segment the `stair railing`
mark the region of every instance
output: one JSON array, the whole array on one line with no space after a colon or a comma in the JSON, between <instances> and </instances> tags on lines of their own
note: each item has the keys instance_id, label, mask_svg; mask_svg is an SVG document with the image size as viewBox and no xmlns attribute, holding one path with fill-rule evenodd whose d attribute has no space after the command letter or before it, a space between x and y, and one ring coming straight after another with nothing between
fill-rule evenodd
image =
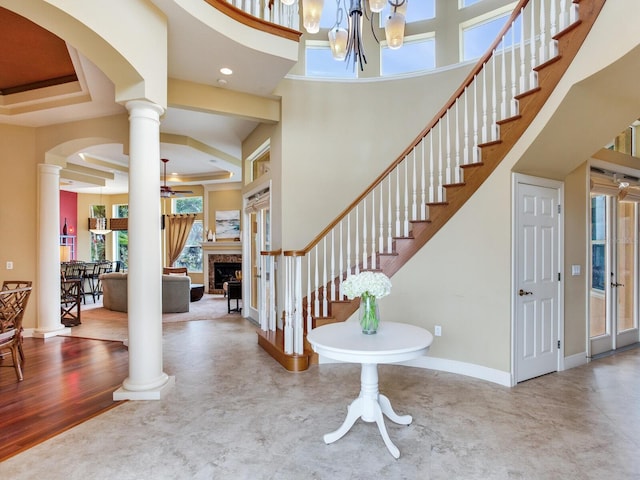
<instances>
[{"instance_id":1,"label":"stair railing","mask_svg":"<svg viewBox=\"0 0 640 480\"><path fill-rule=\"evenodd\" d=\"M285 5L279 0L226 0L226 2L250 15L268 22L295 30L299 30L299 21L300 17L297 1L292 5Z\"/></svg>"},{"instance_id":2,"label":"stair railing","mask_svg":"<svg viewBox=\"0 0 640 480\"><path fill-rule=\"evenodd\" d=\"M302 250L281 252L279 264L283 265L283 318L280 325L284 333L284 349L287 354L302 354L304 350L304 333L313 327L313 319L330 315L329 302L344 300L340 289L342 281L359 271L380 269L385 256L393 255L396 239L412 237L411 222L428 222L430 208L446 202L446 187L464 182L464 167L482 164L479 145L500 141L499 121L518 116L518 95L537 88L537 76L535 68L557 55L557 45L554 36L578 20L578 4L569 0L520 0L500 34L448 102L421 133L389 167L346 209L311 242ZM275 330L274 322L261 322L263 330ZM275 278L271 277L271 289L275 290Z\"/></svg>"}]
</instances>

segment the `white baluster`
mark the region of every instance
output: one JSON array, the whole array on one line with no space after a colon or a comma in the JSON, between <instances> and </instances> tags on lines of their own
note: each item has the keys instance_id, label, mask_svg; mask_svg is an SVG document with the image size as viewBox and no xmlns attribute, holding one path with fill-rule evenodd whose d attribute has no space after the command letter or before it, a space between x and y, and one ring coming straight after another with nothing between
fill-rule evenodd
<instances>
[{"instance_id":1,"label":"white baluster","mask_svg":"<svg viewBox=\"0 0 640 480\"><path fill-rule=\"evenodd\" d=\"M291 257L287 257L285 267L285 315L283 332L284 334L284 347L285 353L290 354L293 352L293 335L292 318L291 318L293 306L292 301L292 297L293 279L291 278L293 269L292 264L293 262Z\"/></svg>"},{"instance_id":2,"label":"white baluster","mask_svg":"<svg viewBox=\"0 0 640 480\"><path fill-rule=\"evenodd\" d=\"M313 321L313 313L312 308L313 306L311 301L312 297L312 289L311 274L312 270L311 261L311 251L306 255L307 259L307 297L306 295L307 301L307 313L308 325L312 325ZM274 292L275 295L275 289Z\"/></svg>"},{"instance_id":3,"label":"white baluster","mask_svg":"<svg viewBox=\"0 0 640 480\"><path fill-rule=\"evenodd\" d=\"M294 257L295 265L295 308L294 343L295 341L294 350L296 354L303 354L304 350L304 334L302 312L301 278L301 257Z\"/></svg>"},{"instance_id":4,"label":"white baluster","mask_svg":"<svg viewBox=\"0 0 640 480\"><path fill-rule=\"evenodd\" d=\"M330 256L330 285L331 295L330 297L331 301L336 301L336 288L335 257L335 228L331 230Z\"/></svg>"},{"instance_id":5,"label":"white baluster","mask_svg":"<svg viewBox=\"0 0 640 480\"><path fill-rule=\"evenodd\" d=\"M462 171L460 165L460 135L459 112L459 105L460 99L458 98L455 103L455 183L461 183L462 179Z\"/></svg>"},{"instance_id":6,"label":"white baluster","mask_svg":"<svg viewBox=\"0 0 640 480\"><path fill-rule=\"evenodd\" d=\"M469 106L468 97L468 87L465 87L463 95L464 103L464 127L463 125L464 133L464 140L463 159L463 163L466 164L470 163L469 146L469 125L468 110Z\"/></svg>"},{"instance_id":7,"label":"white baluster","mask_svg":"<svg viewBox=\"0 0 640 480\"><path fill-rule=\"evenodd\" d=\"M492 109L491 132L491 140L494 141L498 139L498 133L497 100L497 95L498 83L496 73L496 50L494 49L492 53L492 95Z\"/></svg>"},{"instance_id":8,"label":"white baluster","mask_svg":"<svg viewBox=\"0 0 640 480\"><path fill-rule=\"evenodd\" d=\"M507 89L506 66L506 60L505 39L503 36L502 41L501 64L501 118L504 119L508 118L507 99L506 95ZM496 53L494 49L494 57Z\"/></svg>"},{"instance_id":9,"label":"white baluster","mask_svg":"<svg viewBox=\"0 0 640 480\"><path fill-rule=\"evenodd\" d=\"M550 7L550 11L549 16L550 20L549 37L550 37L549 44L549 58L554 58L557 54L557 41L553 38L557 32L557 21L556 0L551 0Z\"/></svg>"},{"instance_id":10,"label":"white baluster","mask_svg":"<svg viewBox=\"0 0 640 480\"><path fill-rule=\"evenodd\" d=\"M537 87L537 73L534 68L537 67L536 46L536 36L535 13L535 1L531 1L529 4L531 8L530 42L530 89L533 89Z\"/></svg>"},{"instance_id":11,"label":"white baluster","mask_svg":"<svg viewBox=\"0 0 640 480\"><path fill-rule=\"evenodd\" d=\"M355 272L356 274L360 272L359 251L360 246L359 245L359 234L360 230L359 217L359 209L357 206L355 209L356 213L355 226Z\"/></svg>"},{"instance_id":12,"label":"white baluster","mask_svg":"<svg viewBox=\"0 0 640 480\"><path fill-rule=\"evenodd\" d=\"M519 47L520 53L520 93L524 93L527 89L526 80L527 82L526 67L526 59L525 36L525 22L524 9L521 9L519 19L520 17L520 43Z\"/></svg>"},{"instance_id":13,"label":"white baluster","mask_svg":"<svg viewBox=\"0 0 640 480\"><path fill-rule=\"evenodd\" d=\"M375 195L375 189L373 189L371 193L371 260L370 264L372 269L377 269L376 244L376 228Z\"/></svg>"},{"instance_id":14,"label":"white baluster","mask_svg":"<svg viewBox=\"0 0 640 480\"><path fill-rule=\"evenodd\" d=\"M409 166L406 156L403 162L405 167L404 186L404 229L403 229L405 237L409 237L409 200L408 171Z\"/></svg>"},{"instance_id":15,"label":"white baluster","mask_svg":"<svg viewBox=\"0 0 640 480\"><path fill-rule=\"evenodd\" d=\"M313 249L315 257L314 280L314 307L313 316L317 318L320 316L320 305L319 282L319 267L318 258L319 254L317 245Z\"/></svg>"},{"instance_id":16,"label":"white baluster","mask_svg":"<svg viewBox=\"0 0 640 480\"><path fill-rule=\"evenodd\" d=\"M569 14L567 8L567 0L560 0L560 7L559 26L559 30L563 30L569 26Z\"/></svg>"},{"instance_id":17,"label":"white baluster","mask_svg":"<svg viewBox=\"0 0 640 480\"><path fill-rule=\"evenodd\" d=\"M437 198L437 202L443 202L443 159L442 136L442 117L438 123L438 175Z\"/></svg>"},{"instance_id":18,"label":"white baluster","mask_svg":"<svg viewBox=\"0 0 640 480\"><path fill-rule=\"evenodd\" d=\"M343 221L341 221L339 225L339 271L338 294L338 299L342 299L341 293L342 289L342 283L344 279L344 266L343 233Z\"/></svg>"},{"instance_id":19,"label":"white baluster","mask_svg":"<svg viewBox=\"0 0 640 480\"><path fill-rule=\"evenodd\" d=\"M347 253L346 263L347 269L347 279L351 275L352 271L351 252L351 212L347 216L347 243L346 247ZM357 212L357 207L356 210Z\"/></svg>"},{"instance_id":20,"label":"white baluster","mask_svg":"<svg viewBox=\"0 0 640 480\"><path fill-rule=\"evenodd\" d=\"M486 73L487 69L485 64L482 69L482 126L481 133L482 143L486 143L488 140L488 133L487 110L487 86Z\"/></svg>"},{"instance_id":21,"label":"white baluster","mask_svg":"<svg viewBox=\"0 0 640 480\"><path fill-rule=\"evenodd\" d=\"M451 110L448 110L445 114L443 118L446 123L446 157L445 184L452 184L451 158L451 146L450 123L450 114Z\"/></svg>"},{"instance_id":22,"label":"white baluster","mask_svg":"<svg viewBox=\"0 0 640 480\"><path fill-rule=\"evenodd\" d=\"M426 174L425 167L426 169L425 158L425 147L424 145L425 141L425 137L423 137L420 142L421 146L421 188L420 211L420 220L426 220L426 204L427 200L426 185Z\"/></svg>"},{"instance_id":23,"label":"white baluster","mask_svg":"<svg viewBox=\"0 0 640 480\"><path fill-rule=\"evenodd\" d=\"M362 223L362 262L363 270L368 270L368 248L367 241L368 243L367 222L367 202L365 197L362 203L363 208L362 217L363 218Z\"/></svg>"},{"instance_id":24,"label":"white baluster","mask_svg":"<svg viewBox=\"0 0 640 480\"><path fill-rule=\"evenodd\" d=\"M396 216L395 220L396 226L396 237L401 237L401 227L400 204L400 185L399 181L400 171L400 167L399 165L395 168L396 174Z\"/></svg>"},{"instance_id":25,"label":"white baluster","mask_svg":"<svg viewBox=\"0 0 640 480\"><path fill-rule=\"evenodd\" d=\"M323 253L322 268L323 272L322 281L322 285L318 287L318 291L322 290L322 317L327 316L328 304L328 295L327 291L328 285L328 270L327 265L328 261L327 250L327 238L325 235L323 238Z\"/></svg>"},{"instance_id":26,"label":"white baluster","mask_svg":"<svg viewBox=\"0 0 640 480\"><path fill-rule=\"evenodd\" d=\"M539 52L539 61L542 65L547 59L547 39L546 24L545 1L541 0L540 3L540 16L539 14L540 22L540 26L539 39L540 43Z\"/></svg>"},{"instance_id":27,"label":"white baluster","mask_svg":"<svg viewBox=\"0 0 640 480\"><path fill-rule=\"evenodd\" d=\"M517 87L516 68L515 40L515 31L512 27L511 32L511 72L511 77L512 82L511 91L511 115L515 117L518 113Z\"/></svg>"},{"instance_id":28,"label":"white baluster","mask_svg":"<svg viewBox=\"0 0 640 480\"><path fill-rule=\"evenodd\" d=\"M475 75L473 81L473 145L473 163L477 163L479 161L478 124L478 108L477 85L477 75Z\"/></svg>"},{"instance_id":29,"label":"white baluster","mask_svg":"<svg viewBox=\"0 0 640 480\"><path fill-rule=\"evenodd\" d=\"M388 253L392 253L393 243L393 228L392 205L392 187L391 174L387 177L388 185L387 213L388 228L387 226L388 233L387 238L387 243Z\"/></svg>"},{"instance_id":30,"label":"white baluster","mask_svg":"<svg viewBox=\"0 0 640 480\"><path fill-rule=\"evenodd\" d=\"M378 249L379 253L385 253L385 248L384 219L383 188L383 183L380 183L379 188L379 218Z\"/></svg>"},{"instance_id":31,"label":"white baluster","mask_svg":"<svg viewBox=\"0 0 640 480\"><path fill-rule=\"evenodd\" d=\"M413 152L412 177L412 187L411 210L411 219L413 220L417 219L417 199L418 201L417 194L417 182L416 159L416 150L414 147Z\"/></svg>"},{"instance_id":32,"label":"white baluster","mask_svg":"<svg viewBox=\"0 0 640 480\"><path fill-rule=\"evenodd\" d=\"M430 145L429 162L429 203L432 203L436 201L435 196L434 164L433 137L434 139L433 128L428 134L430 138L429 141Z\"/></svg>"}]
</instances>

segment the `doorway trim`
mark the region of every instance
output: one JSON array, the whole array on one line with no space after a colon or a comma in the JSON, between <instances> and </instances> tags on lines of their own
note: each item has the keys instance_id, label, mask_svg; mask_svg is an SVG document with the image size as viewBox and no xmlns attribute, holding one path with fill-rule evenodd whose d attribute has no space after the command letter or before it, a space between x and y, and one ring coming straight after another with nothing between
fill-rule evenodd
<instances>
[{"instance_id":1,"label":"doorway trim","mask_svg":"<svg viewBox=\"0 0 640 480\"><path fill-rule=\"evenodd\" d=\"M518 173L512 173L512 212L511 227L512 237L511 256L512 260L511 283L511 386L517 385L516 372L517 363L516 352L516 331L517 310L516 301L519 267L517 255L519 236L517 219L518 213L518 203L519 185L524 184L540 187L556 189L558 193L558 203L560 210L558 217L558 243L557 268L561 278L558 282L557 323L557 337L560 342L560 347L557 352L557 371L564 371L564 348L565 344L564 333L564 282L565 278L564 261L564 182Z\"/></svg>"}]
</instances>

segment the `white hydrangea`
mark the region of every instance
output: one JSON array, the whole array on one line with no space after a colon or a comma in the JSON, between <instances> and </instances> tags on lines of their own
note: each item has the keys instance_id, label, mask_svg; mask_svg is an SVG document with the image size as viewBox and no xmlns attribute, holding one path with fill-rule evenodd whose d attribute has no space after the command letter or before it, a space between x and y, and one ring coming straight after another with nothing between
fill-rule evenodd
<instances>
[{"instance_id":1,"label":"white hydrangea","mask_svg":"<svg viewBox=\"0 0 640 480\"><path fill-rule=\"evenodd\" d=\"M358 274L349 276L342 284L341 288L342 292L347 298L352 299L359 297L366 293L376 298L381 298L389 294L391 289L391 284L390 280L384 273L378 272L365 271Z\"/></svg>"}]
</instances>

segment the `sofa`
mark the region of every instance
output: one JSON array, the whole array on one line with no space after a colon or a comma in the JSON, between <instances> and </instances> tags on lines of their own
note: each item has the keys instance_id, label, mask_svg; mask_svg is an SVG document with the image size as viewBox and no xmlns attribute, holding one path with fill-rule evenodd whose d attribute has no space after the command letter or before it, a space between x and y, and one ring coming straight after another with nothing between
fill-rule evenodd
<instances>
[{"instance_id":1,"label":"sofa","mask_svg":"<svg viewBox=\"0 0 640 480\"><path fill-rule=\"evenodd\" d=\"M176 313L189 312L191 281L189 276L183 275L166 275L162 274L162 313ZM112 272L99 275L99 278L102 283L103 299L103 307L110 310L122 312L127 312L128 306L128 287L127 283L128 273Z\"/></svg>"}]
</instances>

